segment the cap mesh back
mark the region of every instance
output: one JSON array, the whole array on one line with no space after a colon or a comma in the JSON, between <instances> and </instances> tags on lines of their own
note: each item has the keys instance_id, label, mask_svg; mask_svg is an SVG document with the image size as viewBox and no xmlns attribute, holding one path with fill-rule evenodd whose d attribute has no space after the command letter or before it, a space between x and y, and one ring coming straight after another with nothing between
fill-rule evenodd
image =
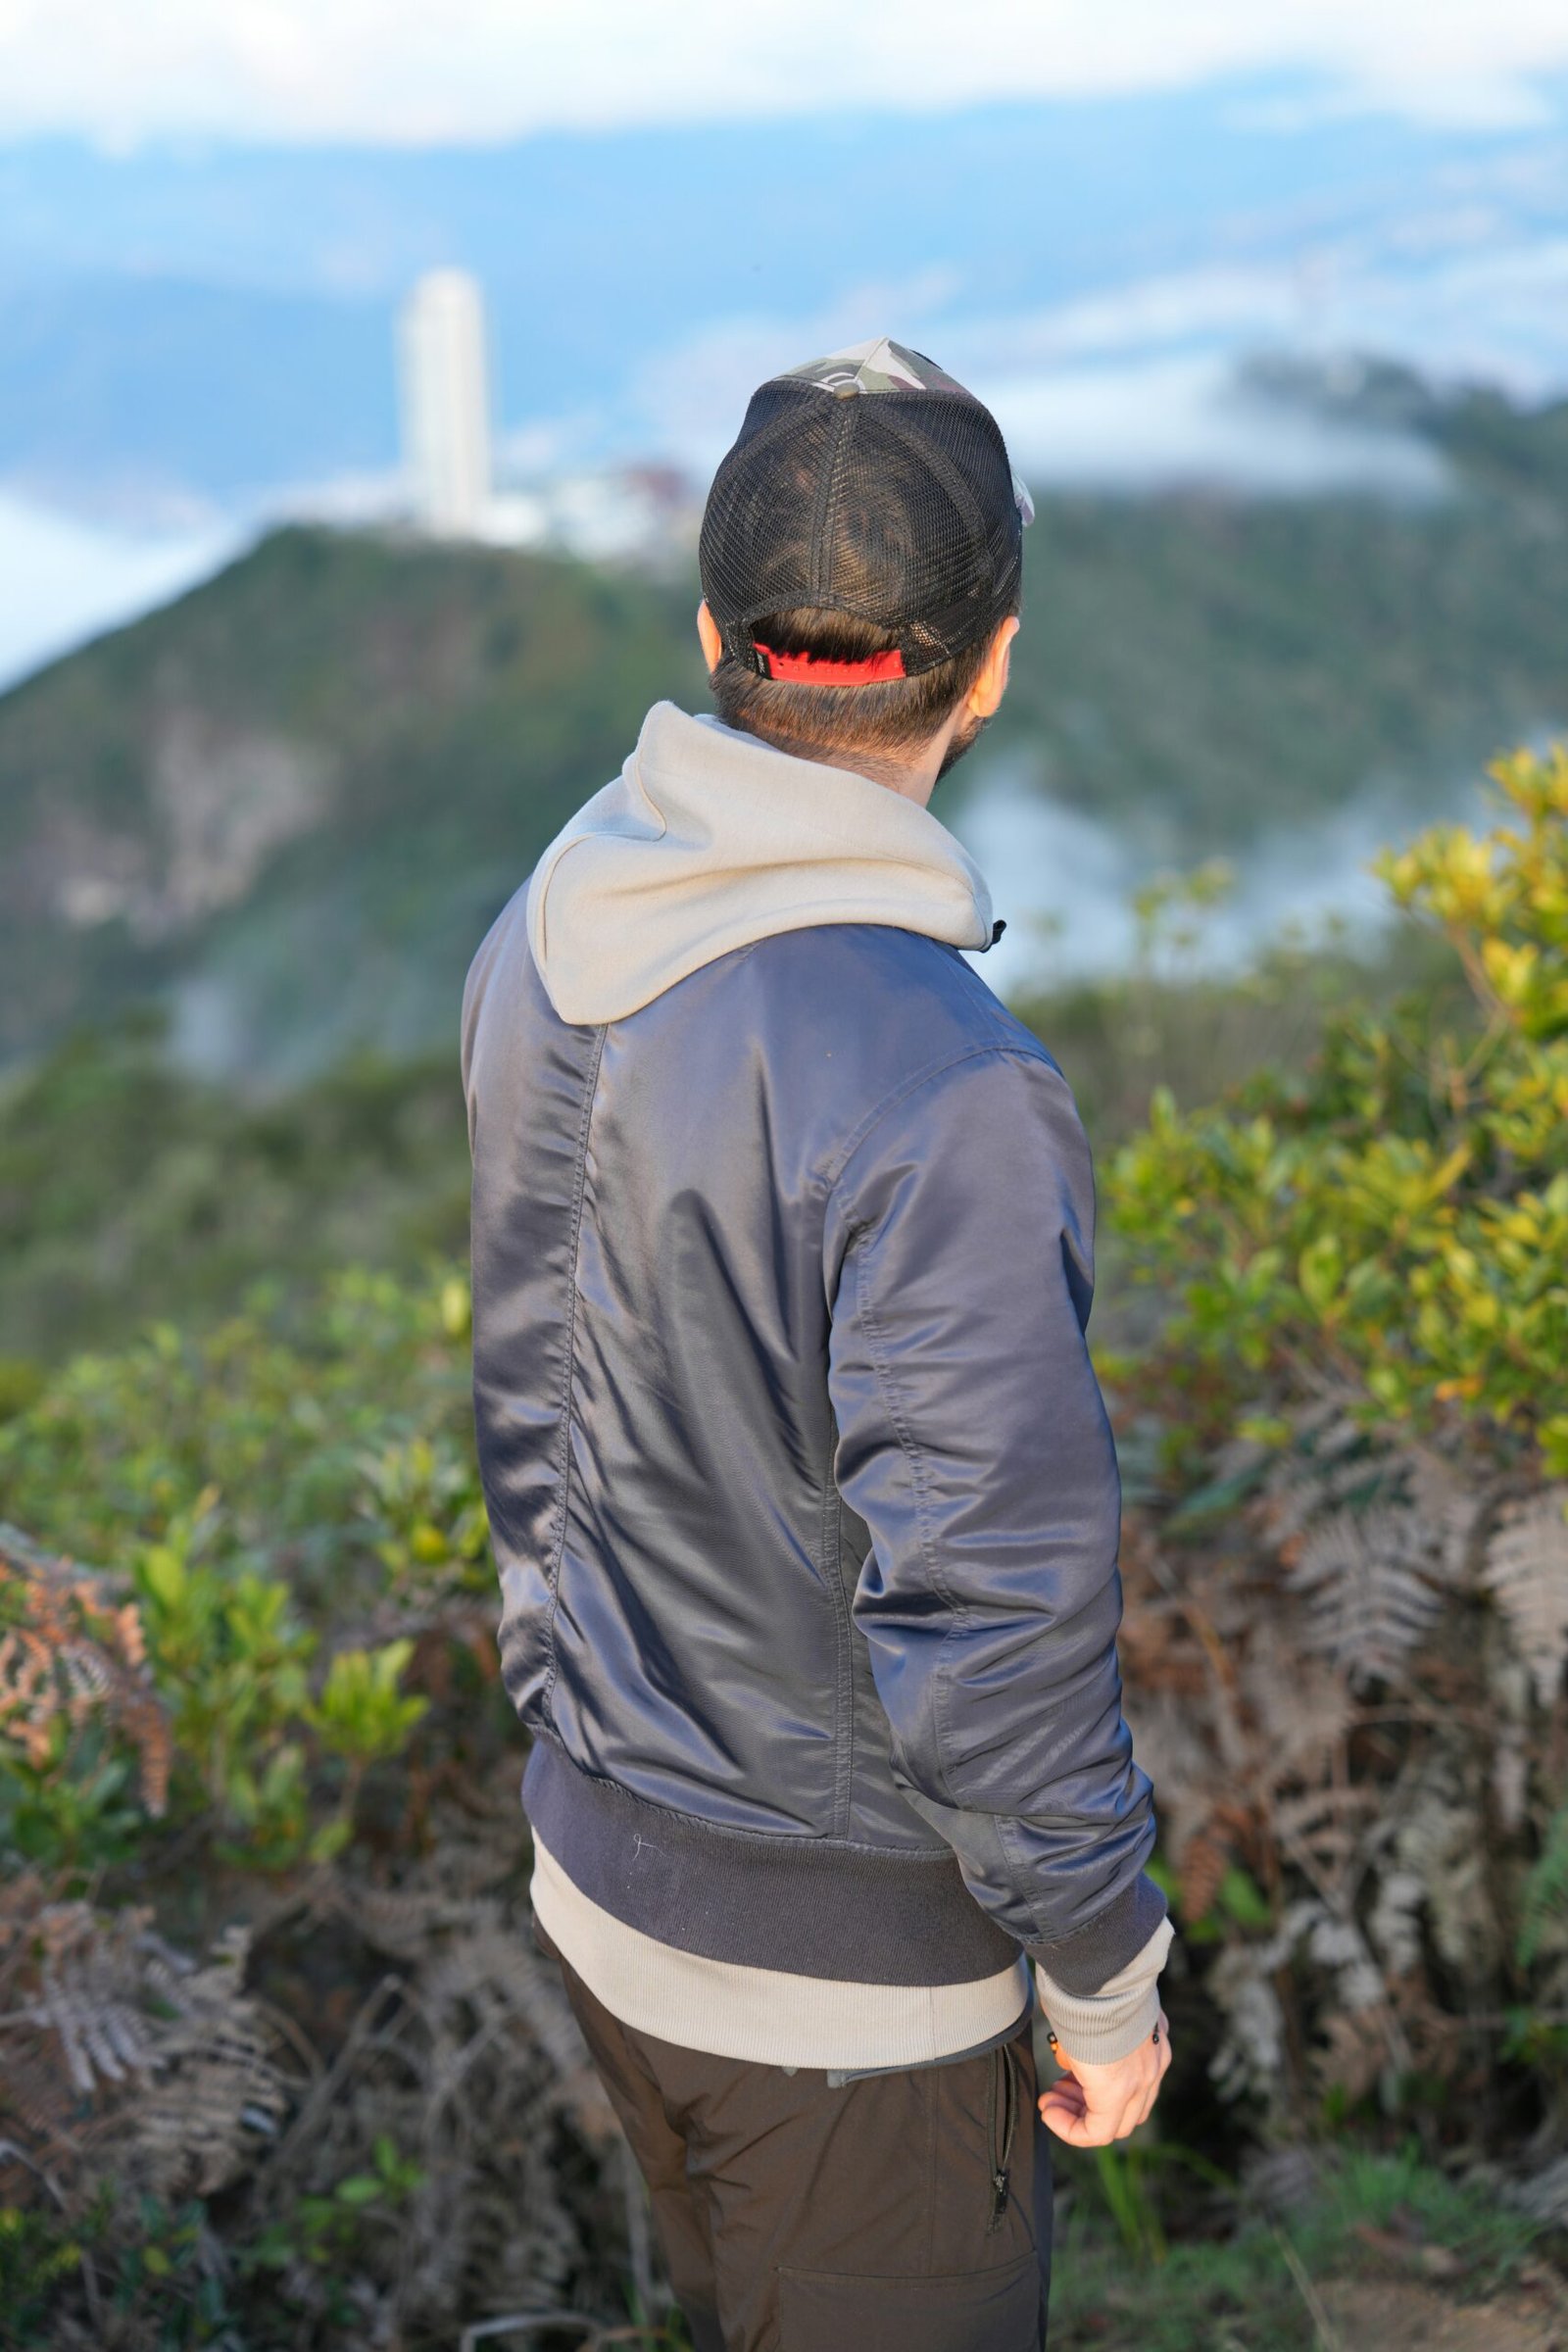
<instances>
[{"instance_id":1,"label":"cap mesh back","mask_svg":"<svg viewBox=\"0 0 1568 2352\"><path fill-rule=\"evenodd\" d=\"M965 650L1016 602L1021 568L1021 529L1004 444L990 412L964 394L916 390L835 397L813 386L779 379L753 396L740 436L717 471L705 515L699 550L704 591L731 653L752 658L751 624L765 615L801 607L848 612L884 630L903 650L906 673L914 674Z\"/></svg>"}]
</instances>

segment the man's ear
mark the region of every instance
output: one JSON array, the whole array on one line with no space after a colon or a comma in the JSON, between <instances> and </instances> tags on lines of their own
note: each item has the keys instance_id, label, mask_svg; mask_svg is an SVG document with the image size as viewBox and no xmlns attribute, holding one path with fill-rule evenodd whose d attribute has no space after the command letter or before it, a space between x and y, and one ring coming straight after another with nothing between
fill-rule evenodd
<instances>
[{"instance_id":1,"label":"man's ear","mask_svg":"<svg viewBox=\"0 0 1568 2352\"><path fill-rule=\"evenodd\" d=\"M723 646L721 634L705 598L699 605L697 615L697 632L710 674L715 669L723 656Z\"/></svg>"},{"instance_id":2,"label":"man's ear","mask_svg":"<svg viewBox=\"0 0 1568 2352\"><path fill-rule=\"evenodd\" d=\"M1001 624L989 650L986 661L966 700L966 708L973 715L985 719L994 715L1005 693L1009 676L1011 644L1020 626L1019 618L1012 614Z\"/></svg>"}]
</instances>

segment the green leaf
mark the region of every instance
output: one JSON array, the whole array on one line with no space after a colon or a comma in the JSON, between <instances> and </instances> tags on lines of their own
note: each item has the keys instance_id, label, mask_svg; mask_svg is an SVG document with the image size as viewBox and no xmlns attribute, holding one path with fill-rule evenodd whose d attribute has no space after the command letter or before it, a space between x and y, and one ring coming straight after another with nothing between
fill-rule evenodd
<instances>
[{"instance_id":1,"label":"green leaf","mask_svg":"<svg viewBox=\"0 0 1568 2352\"><path fill-rule=\"evenodd\" d=\"M334 1859L345 1850L353 1837L353 1822L346 1817L334 1816L315 1832L310 1840L308 1850L312 1862L323 1863Z\"/></svg>"},{"instance_id":2,"label":"green leaf","mask_svg":"<svg viewBox=\"0 0 1568 2352\"><path fill-rule=\"evenodd\" d=\"M338 2182L333 2193L339 2202L352 2207L363 2207L372 2203L382 2196L385 2184L381 2179L372 2175L355 2175Z\"/></svg>"},{"instance_id":3,"label":"green leaf","mask_svg":"<svg viewBox=\"0 0 1568 2352\"><path fill-rule=\"evenodd\" d=\"M1239 1865L1231 1864L1225 1871L1216 1893L1216 1906L1227 1914L1240 1928L1261 1931L1269 1929L1274 1925L1274 1913L1268 1899L1250 1873Z\"/></svg>"}]
</instances>

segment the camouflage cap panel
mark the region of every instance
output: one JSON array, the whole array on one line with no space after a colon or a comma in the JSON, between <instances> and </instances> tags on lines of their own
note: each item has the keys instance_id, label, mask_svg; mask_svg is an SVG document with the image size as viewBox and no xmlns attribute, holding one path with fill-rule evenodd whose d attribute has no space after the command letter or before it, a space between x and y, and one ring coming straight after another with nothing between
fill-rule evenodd
<instances>
[{"instance_id":1,"label":"camouflage cap panel","mask_svg":"<svg viewBox=\"0 0 1568 2352\"><path fill-rule=\"evenodd\" d=\"M965 388L931 360L885 336L861 342L781 372L781 380L802 380L834 392L853 387L861 394L913 389L950 392L970 398Z\"/></svg>"}]
</instances>

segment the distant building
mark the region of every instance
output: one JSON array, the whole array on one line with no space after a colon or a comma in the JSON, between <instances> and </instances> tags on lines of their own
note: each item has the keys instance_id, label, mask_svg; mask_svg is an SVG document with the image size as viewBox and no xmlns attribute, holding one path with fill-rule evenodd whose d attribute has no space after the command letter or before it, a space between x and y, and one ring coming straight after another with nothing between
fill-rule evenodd
<instances>
[{"instance_id":1,"label":"distant building","mask_svg":"<svg viewBox=\"0 0 1568 2352\"><path fill-rule=\"evenodd\" d=\"M418 279L403 309L399 323L400 381L404 460L418 523L434 535L474 538L485 533L492 498L490 407L483 298L477 282L465 271L441 269Z\"/></svg>"},{"instance_id":2,"label":"distant building","mask_svg":"<svg viewBox=\"0 0 1568 2352\"><path fill-rule=\"evenodd\" d=\"M677 468L661 463L636 463L554 475L502 491L492 500L482 535L493 544L562 550L587 562L628 564L653 571L683 571L696 550L702 503L690 480Z\"/></svg>"},{"instance_id":3,"label":"distant building","mask_svg":"<svg viewBox=\"0 0 1568 2352\"><path fill-rule=\"evenodd\" d=\"M677 468L659 463L611 463L595 468L518 476L516 445L493 446L484 298L478 282L466 271L445 268L418 278L403 306L397 326L404 472L409 510L417 527L433 536L509 547L563 551L587 562L621 564L662 571L687 568L696 544L701 506L692 485Z\"/></svg>"}]
</instances>

